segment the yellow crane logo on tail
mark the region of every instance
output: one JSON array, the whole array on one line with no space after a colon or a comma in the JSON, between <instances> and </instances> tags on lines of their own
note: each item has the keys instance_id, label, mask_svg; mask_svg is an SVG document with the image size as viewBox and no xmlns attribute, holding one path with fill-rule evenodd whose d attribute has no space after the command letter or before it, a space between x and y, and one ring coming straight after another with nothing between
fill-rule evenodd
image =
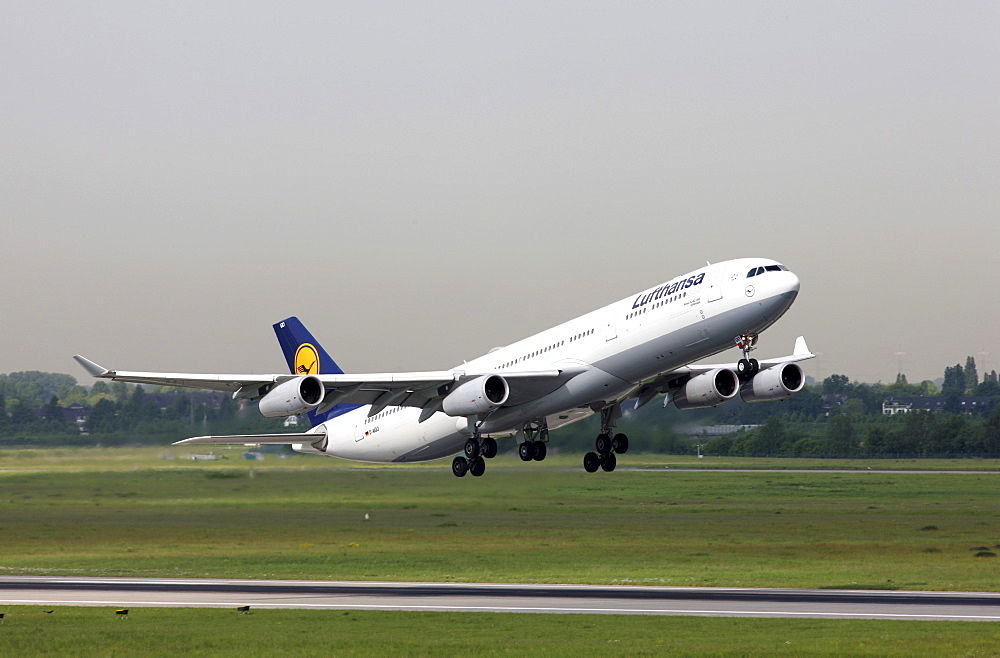
<instances>
[{"instance_id":1,"label":"yellow crane logo on tail","mask_svg":"<svg viewBox=\"0 0 1000 658\"><path fill-rule=\"evenodd\" d=\"M307 343L303 343L297 348L294 359L294 374L302 375L306 375L310 374L314 375L319 374L319 357L317 349L311 344Z\"/></svg>"}]
</instances>

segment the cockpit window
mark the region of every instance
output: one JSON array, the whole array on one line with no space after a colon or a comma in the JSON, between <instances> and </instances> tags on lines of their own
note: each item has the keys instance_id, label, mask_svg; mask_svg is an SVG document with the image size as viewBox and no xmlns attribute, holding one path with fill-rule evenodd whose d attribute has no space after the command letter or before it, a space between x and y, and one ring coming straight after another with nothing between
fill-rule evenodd
<instances>
[{"instance_id":1,"label":"cockpit window","mask_svg":"<svg viewBox=\"0 0 1000 658\"><path fill-rule=\"evenodd\" d=\"M748 278L761 275L766 272L777 271L788 271L788 268L781 264L777 265L761 266L750 269L746 276Z\"/></svg>"}]
</instances>

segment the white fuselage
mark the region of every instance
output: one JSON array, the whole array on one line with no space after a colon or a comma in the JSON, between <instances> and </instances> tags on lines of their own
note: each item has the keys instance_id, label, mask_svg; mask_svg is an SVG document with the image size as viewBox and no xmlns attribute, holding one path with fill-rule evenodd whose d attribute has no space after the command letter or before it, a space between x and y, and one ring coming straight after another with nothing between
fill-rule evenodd
<instances>
[{"instance_id":1,"label":"white fuselage","mask_svg":"<svg viewBox=\"0 0 1000 658\"><path fill-rule=\"evenodd\" d=\"M759 333L776 321L792 305L799 288L798 276L784 269L747 279L747 272L754 267L779 265L771 259L746 258L709 265L502 348L453 369L473 373L566 369L582 371L550 392L518 404L516 400L491 415L481 429L484 434L497 436L513 434L529 423L543 422L550 430L577 421L634 390L641 382L700 360L734 346L735 335ZM298 451L369 462L412 462L436 459L459 453L470 434L467 418L437 413L419 424L420 409L411 407L389 407L369 418L371 407L366 405L331 419L314 429L327 432L326 450L320 451L307 444L295 444Z\"/></svg>"}]
</instances>

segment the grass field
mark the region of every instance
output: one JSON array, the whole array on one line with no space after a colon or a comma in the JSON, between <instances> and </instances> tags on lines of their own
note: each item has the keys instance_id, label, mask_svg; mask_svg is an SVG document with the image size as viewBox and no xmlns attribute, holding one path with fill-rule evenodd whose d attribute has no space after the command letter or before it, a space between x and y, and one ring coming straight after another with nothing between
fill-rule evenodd
<instances>
[{"instance_id":1,"label":"grass field","mask_svg":"<svg viewBox=\"0 0 1000 658\"><path fill-rule=\"evenodd\" d=\"M0 654L8 656L59 655L88 656L129 655L171 656L190 655L293 656L297 655L432 656L452 655L543 656L666 655L854 655L961 656L996 655L1000 637L995 625L982 623L842 620L689 618L677 617L494 614L340 611L258 610L244 616L233 610L132 608L127 621L116 620L112 609L75 607L46 608L18 607L9 609L0 632Z\"/></svg>"},{"instance_id":2,"label":"grass field","mask_svg":"<svg viewBox=\"0 0 1000 658\"><path fill-rule=\"evenodd\" d=\"M348 468L344 462L304 456L247 463L235 451L223 462L168 461L155 451L67 454L0 455L0 530L4 538L0 572L10 574L346 579L954 590L996 591L1000 585L1000 541L1000 474L813 473L639 472L584 474L575 457L525 465L512 456L494 459L484 478L453 478L445 467Z\"/></svg>"},{"instance_id":3,"label":"grass field","mask_svg":"<svg viewBox=\"0 0 1000 658\"><path fill-rule=\"evenodd\" d=\"M1000 580L1000 558L976 555L1000 553L1000 474L869 473L866 467L898 469L934 467L928 462L834 462L819 460L701 460L628 454L621 465L650 467L656 470L585 474L577 456L555 456L542 464L524 464L509 455L492 461L485 477L454 479L445 463L416 467L370 467L303 455L248 463L238 451L218 451L229 459L200 463L181 458L191 450L145 449L0 451L0 574L222 577L857 588L997 591ZM994 624L938 622L637 617L259 610L245 617L230 610L134 609L127 622L116 621L111 609L10 607L0 631L0 655L228 654L265 655L581 655L661 654L996 655L1000 636ZM685 472L676 468L710 466L733 468L854 468L853 473ZM946 462L951 469L996 470L996 462Z\"/></svg>"}]
</instances>

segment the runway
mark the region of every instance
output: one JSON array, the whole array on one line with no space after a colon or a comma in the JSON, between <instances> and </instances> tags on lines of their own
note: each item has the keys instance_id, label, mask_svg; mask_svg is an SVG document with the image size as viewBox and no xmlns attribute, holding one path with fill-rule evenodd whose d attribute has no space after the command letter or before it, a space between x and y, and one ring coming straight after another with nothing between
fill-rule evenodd
<instances>
[{"instance_id":1,"label":"runway","mask_svg":"<svg viewBox=\"0 0 1000 658\"><path fill-rule=\"evenodd\" d=\"M697 588L555 585L259 580L30 577L0 576L0 605L90 606L227 607L325 609L595 614L610 615L620 614L759 617L1000 621L1000 593L868 591L725 588Z\"/></svg>"}]
</instances>

